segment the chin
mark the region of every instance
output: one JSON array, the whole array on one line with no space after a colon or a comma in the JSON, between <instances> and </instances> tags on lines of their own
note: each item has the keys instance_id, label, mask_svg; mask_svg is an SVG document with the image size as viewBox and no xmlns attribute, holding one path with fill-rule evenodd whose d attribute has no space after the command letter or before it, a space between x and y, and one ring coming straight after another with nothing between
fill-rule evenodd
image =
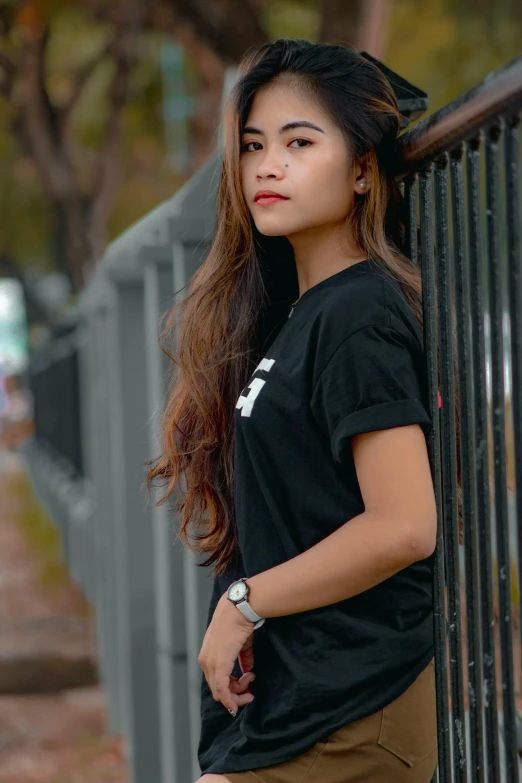
<instances>
[{"instance_id":1,"label":"chin","mask_svg":"<svg viewBox=\"0 0 522 783\"><path fill-rule=\"evenodd\" d=\"M268 221L259 221L256 223L256 227L260 234L267 236L286 236L300 230L300 229L281 222L277 223L275 220L272 224Z\"/></svg>"}]
</instances>

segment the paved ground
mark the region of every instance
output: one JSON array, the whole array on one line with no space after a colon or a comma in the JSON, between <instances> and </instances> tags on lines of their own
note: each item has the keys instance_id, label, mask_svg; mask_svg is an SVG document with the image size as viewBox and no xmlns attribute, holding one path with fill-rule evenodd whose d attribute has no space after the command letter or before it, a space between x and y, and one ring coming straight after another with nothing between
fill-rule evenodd
<instances>
[{"instance_id":1,"label":"paved ground","mask_svg":"<svg viewBox=\"0 0 522 783\"><path fill-rule=\"evenodd\" d=\"M41 515L18 458L0 453L0 628L0 658L17 653L35 655L42 650L72 657L95 654L96 644L93 622L83 598L53 554L52 547L42 534L42 524L34 536L35 514ZM51 694L0 695L0 783L127 783L123 742L119 736L109 736L105 728L106 708L102 690L97 684Z\"/></svg>"}]
</instances>

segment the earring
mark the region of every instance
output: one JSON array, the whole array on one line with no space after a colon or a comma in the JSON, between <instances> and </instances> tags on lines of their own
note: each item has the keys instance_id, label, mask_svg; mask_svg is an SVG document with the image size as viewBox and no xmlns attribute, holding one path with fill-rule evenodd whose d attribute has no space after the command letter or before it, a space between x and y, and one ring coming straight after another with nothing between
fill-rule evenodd
<instances>
[{"instance_id":1,"label":"earring","mask_svg":"<svg viewBox=\"0 0 522 783\"><path fill-rule=\"evenodd\" d=\"M365 188L366 186L365 182L363 181L362 180L359 184L361 188Z\"/></svg>"}]
</instances>

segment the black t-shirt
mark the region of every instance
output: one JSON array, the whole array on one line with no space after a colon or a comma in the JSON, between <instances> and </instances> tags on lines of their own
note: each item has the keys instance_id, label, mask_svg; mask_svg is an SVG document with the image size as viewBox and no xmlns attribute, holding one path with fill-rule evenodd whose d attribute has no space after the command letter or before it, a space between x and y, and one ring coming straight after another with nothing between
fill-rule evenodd
<instances>
[{"instance_id":1,"label":"black t-shirt","mask_svg":"<svg viewBox=\"0 0 522 783\"><path fill-rule=\"evenodd\" d=\"M349 442L353 434L418 423L428 438L431 430L423 336L417 320L397 283L374 261L367 259L332 275L305 291L241 392L235 411L235 506L242 558L224 575L215 579L207 626L220 597L235 579L265 571L302 553L365 510ZM272 765L294 758L346 724L381 710L409 687L434 655L433 625L432 556L410 566L361 594L320 608L266 620L255 632L253 702L240 708L235 719L213 696L203 675L201 683L201 732L198 755L202 772L225 773ZM242 675L237 660L233 674Z\"/></svg>"}]
</instances>

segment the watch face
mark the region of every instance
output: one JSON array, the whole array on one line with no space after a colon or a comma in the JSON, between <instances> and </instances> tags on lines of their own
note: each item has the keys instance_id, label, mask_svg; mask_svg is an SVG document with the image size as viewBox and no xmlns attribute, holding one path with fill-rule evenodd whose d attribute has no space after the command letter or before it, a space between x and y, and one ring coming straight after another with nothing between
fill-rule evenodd
<instances>
[{"instance_id":1,"label":"watch face","mask_svg":"<svg viewBox=\"0 0 522 783\"><path fill-rule=\"evenodd\" d=\"M242 599L246 596L247 592L247 585L243 582L238 582L229 588L228 596L232 601L236 602Z\"/></svg>"}]
</instances>

